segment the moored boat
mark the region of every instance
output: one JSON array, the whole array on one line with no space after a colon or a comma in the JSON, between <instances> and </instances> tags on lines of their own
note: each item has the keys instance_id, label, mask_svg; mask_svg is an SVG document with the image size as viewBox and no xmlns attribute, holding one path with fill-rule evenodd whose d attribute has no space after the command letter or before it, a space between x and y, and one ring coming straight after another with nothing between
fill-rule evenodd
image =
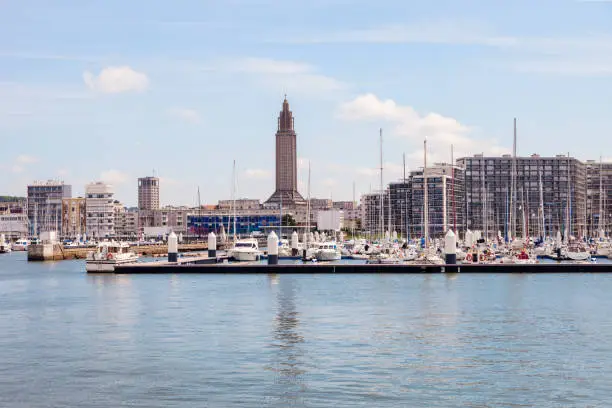
<instances>
[{"instance_id":1,"label":"moored boat","mask_svg":"<svg viewBox=\"0 0 612 408\"><path fill-rule=\"evenodd\" d=\"M125 243L116 242L102 242L97 245L96 251L92 251L87 254L86 263L86 272L114 272L115 266L135 262L139 259L137 254L131 251L129 245Z\"/></svg>"},{"instance_id":2,"label":"moored boat","mask_svg":"<svg viewBox=\"0 0 612 408\"><path fill-rule=\"evenodd\" d=\"M228 257L236 261L256 261L260 259L262 253L259 249L257 239L253 238L237 240L233 248L228 251Z\"/></svg>"}]
</instances>

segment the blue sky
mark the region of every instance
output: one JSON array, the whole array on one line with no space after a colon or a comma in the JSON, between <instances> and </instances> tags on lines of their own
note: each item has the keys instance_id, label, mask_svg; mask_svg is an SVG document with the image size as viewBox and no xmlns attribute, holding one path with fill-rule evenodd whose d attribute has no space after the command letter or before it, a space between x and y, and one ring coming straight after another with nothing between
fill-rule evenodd
<instances>
[{"instance_id":1,"label":"blue sky","mask_svg":"<svg viewBox=\"0 0 612 408\"><path fill-rule=\"evenodd\" d=\"M302 193L306 194L307 162L311 162L312 196L351 200L353 181L359 194L377 188L378 128L384 128L385 181L399 178L402 171L402 153L406 154L408 171L422 165L422 142L427 136L430 161L450 160L450 144L455 145L455 156L478 153L500 154L511 150L513 116L519 117L519 154L551 155L568 152L582 159L612 158L612 1L543 0L502 2L480 1L391 1L339 0L281 1L272 0L180 1L4 1L0 4L0 194L25 194L25 185L31 181L58 178L73 185L74 195L83 193L85 183L101 179L115 185L116 197L128 205L136 204L136 178L155 173L161 177L162 203L193 205L199 185L203 202L212 203L231 195L232 160L237 160L238 196L265 199L274 191L274 135L277 117L285 92L293 109L298 136L299 176Z\"/></svg>"}]
</instances>

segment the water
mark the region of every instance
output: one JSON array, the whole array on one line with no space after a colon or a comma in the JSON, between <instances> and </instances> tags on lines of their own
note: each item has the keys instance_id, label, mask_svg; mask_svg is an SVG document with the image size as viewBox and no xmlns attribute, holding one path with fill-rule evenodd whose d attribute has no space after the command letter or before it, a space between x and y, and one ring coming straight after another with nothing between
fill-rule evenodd
<instances>
[{"instance_id":1,"label":"water","mask_svg":"<svg viewBox=\"0 0 612 408\"><path fill-rule=\"evenodd\" d=\"M612 388L612 274L479 275L147 275L137 276L85 275L83 261L27 263L23 252L0 256L0 407L329 407L333 406L408 407L608 406Z\"/></svg>"}]
</instances>

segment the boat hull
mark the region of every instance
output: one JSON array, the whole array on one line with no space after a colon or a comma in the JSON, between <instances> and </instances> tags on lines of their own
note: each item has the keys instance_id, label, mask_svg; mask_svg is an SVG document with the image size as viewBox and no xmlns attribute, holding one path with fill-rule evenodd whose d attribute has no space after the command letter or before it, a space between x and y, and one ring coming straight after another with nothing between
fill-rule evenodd
<instances>
[{"instance_id":1,"label":"boat hull","mask_svg":"<svg viewBox=\"0 0 612 408\"><path fill-rule=\"evenodd\" d=\"M86 268L85 266L87 272L114 272L115 266L125 264L136 262L138 258L137 256L132 257L120 260L87 260L86 263Z\"/></svg>"},{"instance_id":2,"label":"boat hull","mask_svg":"<svg viewBox=\"0 0 612 408\"><path fill-rule=\"evenodd\" d=\"M235 251L232 251L230 255L231 258L236 261L241 262L253 261L257 261L259 260L261 255L260 252Z\"/></svg>"}]
</instances>

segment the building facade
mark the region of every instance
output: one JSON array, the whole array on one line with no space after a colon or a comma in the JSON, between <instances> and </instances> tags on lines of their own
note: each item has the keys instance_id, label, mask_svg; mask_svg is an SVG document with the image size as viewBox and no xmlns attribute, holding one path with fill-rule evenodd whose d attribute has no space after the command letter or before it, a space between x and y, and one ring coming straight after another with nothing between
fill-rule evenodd
<instances>
[{"instance_id":1,"label":"building facade","mask_svg":"<svg viewBox=\"0 0 612 408\"><path fill-rule=\"evenodd\" d=\"M462 211L464 204L464 173L462 168L444 163L439 163L427 168L425 176L422 169L410 172L410 179L411 189L409 210L407 215L410 222L407 227L409 237L419 237L424 236L425 229L425 198L424 189L425 179L427 183L427 230L429 238L443 237L450 228L459 231L464 229L464 216Z\"/></svg>"},{"instance_id":2,"label":"building facade","mask_svg":"<svg viewBox=\"0 0 612 408\"><path fill-rule=\"evenodd\" d=\"M64 198L62 201L62 236L66 238L76 238L79 236L83 236L86 232L86 202L85 198L79 197L77 198Z\"/></svg>"},{"instance_id":3,"label":"building facade","mask_svg":"<svg viewBox=\"0 0 612 408\"><path fill-rule=\"evenodd\" d=\"M219 200L218 205L219 209L231 210L235 204L236 210L255 210L261 208L261 204L260 200L256 199L237 199L235 200Z\"/></svg>"},{"instance_id":4,"label":"building facade","mask_svg":"<svg viewBox=\"0 0 612 408\"><path fill-rule=\"evenodd\" d=\"M211 231L218 235L221 231L221 227L229 235L233 234L234 217L216 212L209 212L205 214L198 214L188 215L187 227L189 235L207 236ZM275 227L280 225L280 217L278 213L271 213L267 211L250 211L240 211L236 216L236 231L238 235L245 236L255 232L262 232L271 227Z\"/></svg>"},{"instance_id":5,"label":"building facade","mask_svg":"<svg viewBox=\"0 0 612 408\"><path fill-rule=\"evenodd\" d=\"M72 190L71 186L59 181L50 180L45 182L35 182L27 187L27 212L30 228L30 234L36 236L43 231L57 231L61 234L62 220L62 199L72 197Z\"/></svg>"},{"instance_id":6,"label":"building facade","mask_svg":"<svg viewBox=\"0 0 612 408\"><path fill-rule=\"evenodd\" d=\"M281 202L283 206L303 205L305 202L297 189L297 160L296 133L294 129L294 119L287 100L285 96L278 120L276 136L276 190L266 202L266 204L280 206Z\"/></svg>"},{"instance_id":7,"label":"building facade","mask_svg":"<svg viewBox=\"0 0 612 408\"><path fill-rule=\"evenodd\" d=\"M159 178L155 177L144 177L138 179L138 209L143 210L156 210L160 208L160 189Z\"/></svg>"},{"instance_id":8,"label":"building facade","mask_svg":"<svg viewBox=\"0 0 612 408\"><path fill-rule=\"evenodd\" d=\"M137 236L139 231L138 219L138 208L126 208L120 202L115 202L114 211L114 220L115 236L127 239L133 239Z\"/></svg>"},{"instance_id":9,"label":"building facade","mask_svg":"<svg viewBox=\"0 0 612 408\"><path fill-rule=\"evenodd\" d=\"M589 236L598 236L600 229L609 234L612 233L612 162L597 162L593 160L586 161L587 207L587 228Z\"/></svg>"},{"instance_id":10,"label":"building facade","mask_svg":"<svg viewBox=\"0 0 612 408\"><path fill-rule=\"evenodd\" d=\"M575 158L562 155L551 157L542 157L535 155L513 159L509 154L499 157L486 157L482 155L476 155L472 157L459 158L456 163L465 169L465 201L464 208L467 228L484 231L490 237L500 233L504 236L523 237L529 232L530 236L554 235L558 231L581 237L586 233L587 221L587 200L586 165Z\"/></svg>"},{"instance_id":11,"label":"building facade","mask_svg":"<svg viewBox=\"0 0 612 408\"><path fill-rule=\"evenodd\" d=\"M113 187L102 182L95 182L86 185L86 232L88 237L103 238L114 236L115 232L114 224L115 216L115 202L113 198L114 194Z\"/></svg>"}]
</instances>

